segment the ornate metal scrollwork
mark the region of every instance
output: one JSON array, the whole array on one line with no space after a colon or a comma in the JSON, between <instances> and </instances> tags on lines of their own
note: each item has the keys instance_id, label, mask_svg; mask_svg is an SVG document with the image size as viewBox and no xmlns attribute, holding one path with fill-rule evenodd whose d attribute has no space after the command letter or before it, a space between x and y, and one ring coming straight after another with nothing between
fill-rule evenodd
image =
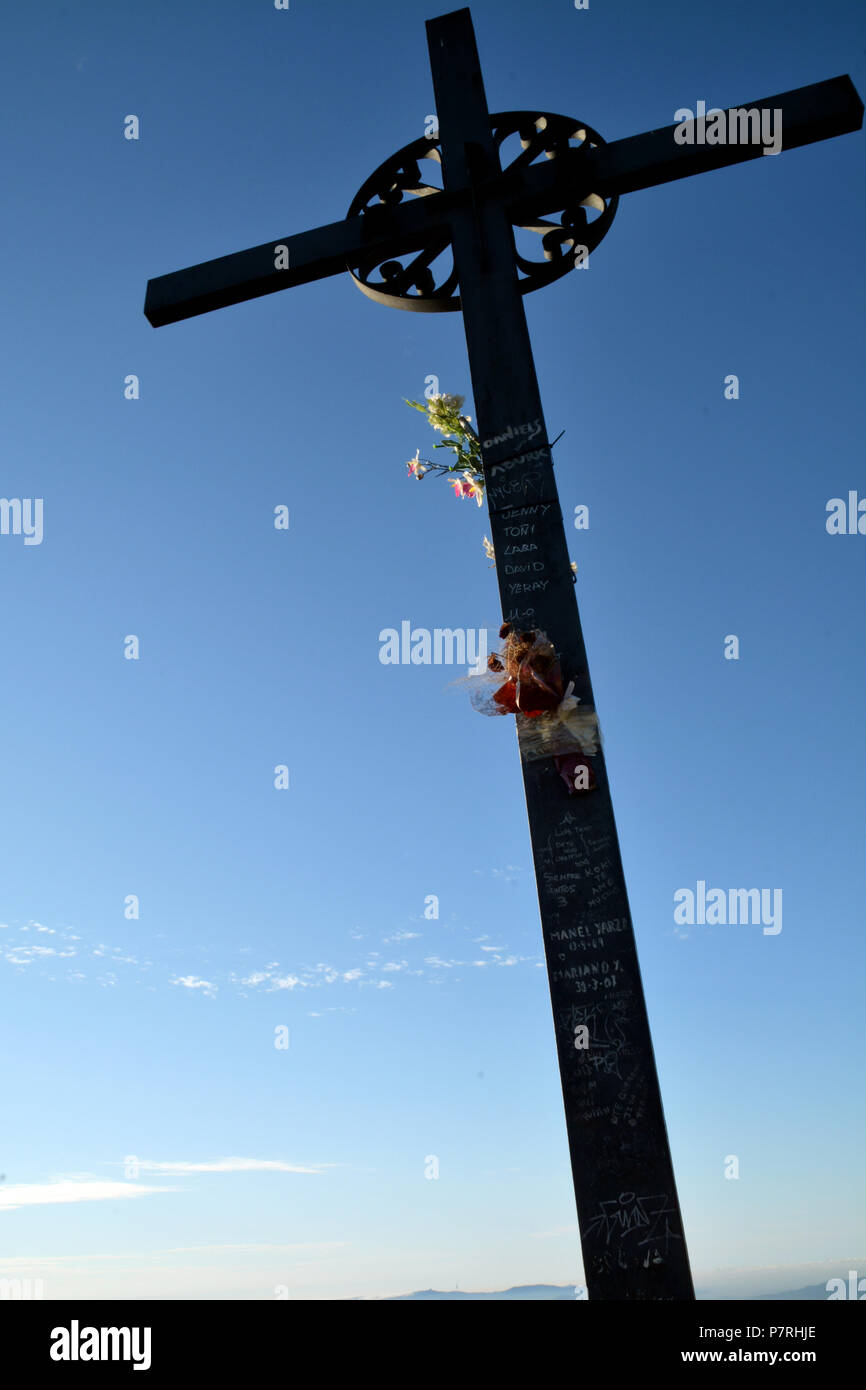
<instances>
[{"instance_id":1,"label":"ornate metal scrollwork","mask_svg":"<svg viewBox=\"0 0 866 1390\"><path fill-rule=\"evenodd\" d=\"M537 234L542 260L529 256L522 244L514 246L520 292L529 293L559 279L599 244L612 222L618 201L617 195L604 197L581 185L579 163L575 164L574 195L559 213L536 216L523 205L515 229ZM437 312L460 310L459 286L447 232L432 234L424 248L397 259L380 260L375 256L348 266L354 282L364 294L378 302L414 311ZM390 208L414 198L442 195L442 182L425 182L419 165L429 161L428 178L441 180L441 150L437 139L424 136L408 144L391 156L367 179L353 199L347 215L368 217L373 225ZM508 187L508 177L543 157L553 160L570 150L605 144L600 135L589 126L562 115L526 111L491 114L491 130L499 157L504 141L517 134L522 152L507 164L491 183ZM444 256L445 268L433 264Z\"/></svg>"}]
</instances>

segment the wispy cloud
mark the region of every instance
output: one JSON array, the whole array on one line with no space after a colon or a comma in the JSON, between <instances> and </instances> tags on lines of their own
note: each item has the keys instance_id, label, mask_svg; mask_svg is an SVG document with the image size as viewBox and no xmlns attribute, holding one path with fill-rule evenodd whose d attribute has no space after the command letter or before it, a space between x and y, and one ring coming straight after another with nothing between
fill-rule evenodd
<instances>
[{"instance_id":1,"label":"wispy cloud","mask_svg":"<svg viewBox=\"0 0 866 1390\"><path fill-rule=\"evenodd\" d=\"M520 957L512 955L505 957L499 954L500 948L495 948L496 953L486 959L468 961L454 958L450 960L444 960L437 956L425 957L425 964L434 967L451 969L462 966L486 967L490 965L501 966L513 966L521 962L532 964L536 963L535 958L529 957Z\"/></svg>"},{"instance_id":2,"label":"wispy cloud","mask_svg":"<svg viewBox=\"0 0 866 1390\"><path fill-rule=\"evenodd\" d=\"M7 1211L26 1206L120 1200L176 1191L180 1189L164 1187L150 1187L142 1184L84 1178L58 1178L42 1183L0 1185L0 1211Z\"/></svg>"},{"instance_id":3,"label":"wispy cloud","mask_svg":"<svg viewBox=\"0 0 866 1390\"><path fill-rule=\"evenodd\" d=\"M303 988L308 987L309 982L304 980L300 976L289 973L282 975L277 974L279 962L272 962L263 970L255 971L239 979L233 972L229 975L230 982L241 985L245 989L258 989L264 985L266 993L282 990L293 990L299 986Z\"/></svg>"},{"instance_id":4,"label":"wispy cloud","mask_svg":"<svg viewBox=\"0 0 866 1390\"><path fill-rule=\"evenodd\" d=\"M518 877L523 871L520 866L507 865L501 868L496 867L480 868L473 869L473 874L477 876L489 876L497 879L501 879L508 883L518 882Z\"/></svg>"},{"instance_id":5,"label":"wispy cloud","mask_svg":"<svg viewBox=\"0 0 866 1390\"><path fill-rule=\"evenodd\" d=\"M315 1166L292 1164L282 1160L274 1160L238 1157L229 1157L204 1162L136 1160L138 1169L145 1172L162 1173L172 1176L200 1173L216 1173L262 1171L274 1171L311 1174L319 1174L327 1164Z\"/></svg>"},{"instance_id":6,"label":"wispy cloud","mask_svg":"<svg viewBox=\"0 0 866 1390\"><path fill-rule=\"evenodd\" d=\"M211 1000L230 992L243 998L287 991L326 989L333 993L351 987L353 992L406 987L412 978L427 978L431 984L442 984L445 978L456 984L463 978L454 967L474 968L474 975L491 973L480 968L489 963L501 966L540 965L538 956L504 955L507 947L492 945L490 935L474 937L485 960L468 960L407 952L408 958L389 959L390 954L368 949L361 958L340 962L296 963L290 970L275 959L255 968L215 970L208 965L206 978L195 969L183 972L176 967L160 969L153 960L130 953L129 947L83 940L81 935L63 927L54 928L32 921L22 925L0 924L0 960L19 972L40 973L53 982L64 981L79 987L86 982L108 990L134 981L151 990L168 987ZM422 931L399 930L381 938L380 943L409 943L422 937ZM235 947L234 959L255 949L247 945ZM48 935L54 938L50 944L44 944Z\"/></svg>"},{"instance_id":7,"label":"wispy cloud","mask_svg":"<svg viewBox=\"0 0 866 1390\"><path fill-rule=\"evenodd\" d=\"M82 1264L91 1261L143 1261L168 1255L189 1254L281 1254L316 1251L322 1253L344 1248L352 1243L345 1241L335 1240L316 1242L302 1242L290 1244L253 1243L198 1245L186 1247L171 1247L142 1251L74 1254L31 1256L4 1256L2 1262L3 1270L19 1268L30 1270L36 1262L41 1266L58 1266Z\"/></svg>"},{"instance_id":8,"label":"wispy cloud","mask_svg":"<svg viewBox=\"0 0 866 1390\"><path fill-rule=\"evenodd\" d=\"M17 946L7 951L5 957L10 964L21 965L26 965L35 959L56 956L72 956L74 951L59 952L50 947L30 946Z\"/></svg>"},{"instance_id":9,"label":"wispy cloud","mask_svg":"<svg viewBox=\"0 0 866 1390\"><path fill-rule=\"evenodd\" d=\"M192 975L173 978L170 982L173 985L178 985L191 990L201 990L206 997L214 997L219 986L211 982Z\"/></svg>"}]
</instances>

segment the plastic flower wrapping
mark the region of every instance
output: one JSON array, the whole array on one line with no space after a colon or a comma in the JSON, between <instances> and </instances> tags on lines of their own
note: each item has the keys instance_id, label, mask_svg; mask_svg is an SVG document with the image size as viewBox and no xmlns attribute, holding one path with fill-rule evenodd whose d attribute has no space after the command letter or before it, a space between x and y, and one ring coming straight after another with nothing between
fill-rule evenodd
<instances>
[{"instance_id":1,"label":"plastic flower wrapping","mask_svg":"<svg viewBox=\"0 0 866 1390\"><path fill-rule=\"evenodd\" d=\"M517 715L522 759L527 762L550 757L570 794L592 791L597 785L590 757L597 751L599 738L597 718L593 710L579 708L580 701L573 693L573 681L565 686L558 655L547 634L539 629L517 629L506 623L500 629L499 636L505 641L502 651L489 655L487 676L472 677L472 704L478 712L488 715Z\"/></svg>"}]
</instances>

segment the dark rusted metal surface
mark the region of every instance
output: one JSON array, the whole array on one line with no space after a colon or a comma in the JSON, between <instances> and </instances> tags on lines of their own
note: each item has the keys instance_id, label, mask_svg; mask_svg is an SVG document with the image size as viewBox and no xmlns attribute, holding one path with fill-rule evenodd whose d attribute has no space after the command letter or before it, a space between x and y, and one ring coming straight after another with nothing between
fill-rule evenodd
<instances>
[{"instance_id":1,"label":"dark rusted metal surface","mask_svg":"<svg viewBox=\"0 0 866 1390\"><path fill-rule=\"evenodd\" d=\"M448 237L450 211L465 205L470 193L467 188L423 198L423 205L361 202L367 210L343 221L270 241L250 250L226 256L149 280L144 311L152 326L160 326L347 270L382 265L388 258L415 252L426 254ZM568 209L591 193L606 201L625 193L758 157L762 148L748 145L676 145L673 125L607 144L586 126L590 144L558 148L556 158L539 165L526 163L506 176L497 174L487 196L502 196L514 226L528 226L556 211ZM863 105L849 77L842 76L748 103L748 108L782 110L783 151L856 130L862 126ZM497 123L514 117L573 122L539 112L519 112L492 116L495 138L501 137ZM410 157L420 159L429 143L424 136L384 163L383 170L407 151L420 151ZM276 270L274 248L279 244L288 247L289 269ZM409 294L384 298L403 308L420 309ZM454 285L442 286L445 308L453 308ZM378 170L354 199L353 210L369 184L378 177ZM571 267L566 256L559 272Z\"/></svg>"},{"instance_id":2,"label":"dark rusted metal surface","mask_svg":"<svg viewBox=\"0 0 866 1390\"><path fill-rule=\"evenodd\" d=\"M530 759L523 735L519 740L588 1294L591 1299L692 1299L692 1286L603 754L592 756L598 787L584 796L570 796L551 757ZM512 223L501 201L481 199L478 220L471 209L452 213L452 239L461 288L465 328L504 618L526 629L543 628L560 654L563 678L573 682L583 710L595 705L546 431L514 259ZM497 159L467 10L427 24L447 188L495 176ZM588 1047L576 1047L581 1026L587 1028Z\"/></svg>"}]
</instances>

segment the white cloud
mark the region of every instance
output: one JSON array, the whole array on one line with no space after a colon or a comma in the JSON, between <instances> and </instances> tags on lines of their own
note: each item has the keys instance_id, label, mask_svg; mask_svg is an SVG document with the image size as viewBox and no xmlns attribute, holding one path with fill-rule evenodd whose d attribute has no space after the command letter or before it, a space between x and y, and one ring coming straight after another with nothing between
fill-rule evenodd
<instances>
[{"instance_id":1,"label":"white cloud","mask_svg":"<svg viewBox=\"0 0 866 1390\"><path fill-rule=\"evenodd\" d=\"M59 954L66 955L74 954L74 952L68 952L58 953L55 948L34 945L13 947L6 953L6 959L12 964L28 964L35 957L43 957L54 956Z\"/></svg>"},{"instance_id":2,"label":"white cloud","mask_svg":"<svg viewBox=\"0 0 866 1390\"><path fill-rule=\"evenodd\" d=\"M133 1198L179 1190L172 1188L147 1186L142 1184L81 1178L59 1178L43 1183L0 1185L0 1210L13 1210L19 1207L49 1204L60 1204Z\"/></svg>"},{"instance_id":3,"label":"white cloud","mask_svg":"<svg viewBox=\"0 0 866 1390\"><path fill-rule=\"evenodd\" d=\"M268 983L268 992L285 989L293 989L299 985L306 987L306 982L296 976L289 974L281 977L272 975L273 968L279 963L274 962L263 971L257 971L240 979L239 983L243 986L255 988L264 983ZM232 972L229 978L233 983L237 980Z\"/></svg>"},{"instance_id":4,"label":"white cloud","mask_svg":"<svg viewBox=\"0 0 866 1390\"><path fill-rule=\"evenodd\" d=\"M292 1244L260 1243L220 1244L161 1248L148 1251L71 1254L48 1256L3 1256L3 1268L29 1270L37 1261L39 1265L56 1266L84 1263L90 1261L143 1261L166 1255L208 1253L206 1254L269 1253L282 1254L298 1251L315 1251L324 1252L345 1248L351 1242L336 1240L317 1242L300 1242Z\"/></svg>"},{"instance_id":5,"label":"white cloud","mask_svg":"<svg viewBox=\"0 0 866 1390\"><path fill-rule=\"evenodd\" d=\"M522 871L521 866L507 865L503 868L492 867L486 869L476 868L472 870L474 874L480 876L484 876L488 874L494 878L498 878L505 879L506 882L516 882L514 875L520 874Z\"/></svg>"},{"instance_id":6,"label":"white cloud","mask_svg":"<svg viewBox=\"0 0 866 1390\"><path fill-rule=\"evenodd\" d=\"M177 1176L187 1174L211 1172L272 1171L313 1174L321 1173L322 1165L306 1166L288 1163L282 1160L271 1160L237 1157L232 1157L202 1162L137 1160L139 1171L156 1172Z\"/></svg>"},{"instance_id":7,"label":"white cloud","mask_svg":"<svg viewBox=\"0 0 866 1390\"><path fill-rule=\"evenodd\" d=\"M270 978L268 973L259 971L241 979L241 984L245 986L250 986L254 987Z\"/></svg>"},{"instance_id":8,"label":"white cloud","mask_svg":"<svg viewBox=\"0 0 866 1390\"><path fill-rule=\"evenodd\" d=\"M128 982L132 973L151 991L169 985L214 999L227 987L244 999L251 994L322 988L337 983L355 983L376 989L394 988L390 980L399 973L403 979L428 977L433 984L444 984L443 971L458 968L483 968L483 964L512 967L518 964L544 968L542 961L521 955L506 955L507 948L490 945L491 933L474 938L484 959L476 961L452 957L445 960L436 954L410 962L405 959L388 959L388 953L374 951L365 952L364 963L347 967L324 962L299 966L300 973L277 974L280 962L273 960L246 973L208 968L209 979L198 975L197 970L182 974L178 964L164 969L130 953L128 946L89 942L77 950L73 942L81 942L81 937L63 927L57 930L34 921L26 926L12 925L18 942L1 938L0 959L19 971L40 972L50 980L77 984L87 978L101 989L112 989ZM87 955L97 970L53 972L57 961ZM409 929L396 931L380 940L380 944L420 939L425 933ZM35 934L21 941L20 932L43 933L59 936L57 946L38 944ZM199 968L206 963L206 952L200 951ZM452 973L452 981L463 978ZM253 947L237 948L249 952ZM157 934L159 940L169 939Z\"/></svg>"},{"instance_id":9,"label":"white cloud","mask_svg":"<svg viewBox=\"0 0 866 1390\"><path fill-rule=\"evenodd\" d=\"M309 1251L325 1251L344 1248L351 1242L340 1240L315 1242L302 1242L290 1244L250 1243L213 1245L167 1248L152 1253L161 1254L196 1253L200 1252L215 1253L235 1253L239 1252L252 1253L284 1253L298 1250Z\"/></svg>"},{"instance_id":10,"label":"white cloud","mask_svg":"<svg viewBox=\"0 0 866 1390\"><path fill-rule=\"evenodd\" d=\"M315 968L315 973L323 974L325 983L329 984L334 982L340 978L340 972L335 969L331 966L323 963L318 963Z\"/></svg>"},{"instance_id":11,"label":"white cloud","mask_svg":"<svg viewBox=\"0 0 866 1390\"><path fill-rule=\"evenodd\" d=\"M218 987L213 983L197 977L193 975L173 978L170 983L174 985L179 985L191 990L202 990L206 996L213 997L216 992Z\"/></svg>"}]
</instances>

